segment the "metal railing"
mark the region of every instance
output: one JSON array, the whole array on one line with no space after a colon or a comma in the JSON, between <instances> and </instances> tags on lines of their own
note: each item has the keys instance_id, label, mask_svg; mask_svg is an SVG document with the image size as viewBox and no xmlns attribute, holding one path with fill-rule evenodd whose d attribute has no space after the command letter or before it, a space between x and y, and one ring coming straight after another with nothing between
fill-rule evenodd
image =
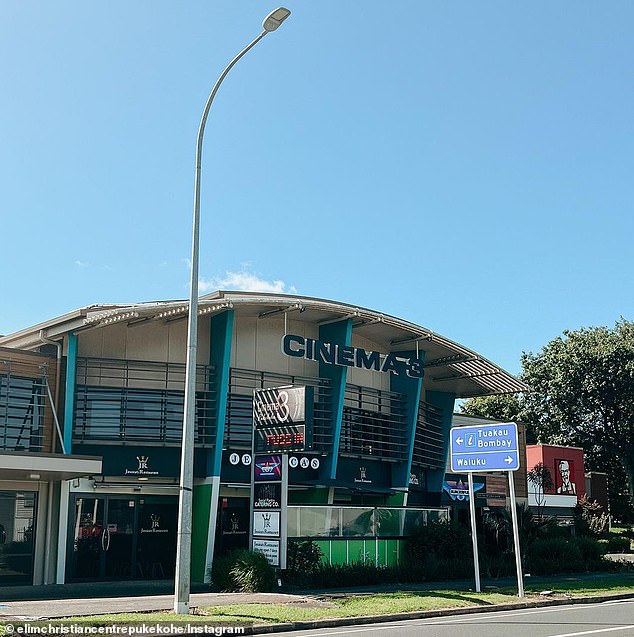
<instances>
[{"instance_id":1,"label":"metal railing","mask_svg":"<svg viewBox=\"0 0 634 637\"><path fill-rule=\"evenodd\" d=\"M119 441L123 440L180 445L183 417L185 367L183 364L147 361L80 358L77 362L76 398L73 437L76 441L106 440ZM214 439L215 425L213 421L216 399L215 377L213 367L199 365L197 369L196 444L211 445Z\"/></svg>"},{"instance_id":2,"label":"metal railing","mask_svg":"<svg viewBox=\"0 0 634 637\"><path fill-rule=\"evenodd\" d=\"M309 386L314 388L313 434L313 450L328 452L332 445L332 383L327 379L283 374L236 368L231 368L230 373L224 443L226 448L239 448L250 449L253 429L253 390L285 386Z\"/></svg>"},{"instance_id":3,"label":"metal railing","mask_svg":"<svg viewBox=\"0 0 634 637\"><path fill-rule=\"evenodd\" d=\"M25 450L39 452L43 450L44 426L44 415L46 391L46 374L40 365L34 366L33 377L24 376L23 371L18 375L13 373L12 362L4 359L0 364L0 448L7 450ZM21 368L25 367L25 363L20 363Z\"/></svg>"},{"instance_id":4,"label":"metal railing","mask_svg":"<svg viewBox=\"0 0 634 637\"><path fill-rule=\"evenodd\" d=\"M435 469L445 469L445 459L443 427L443 409L421 401L419 404L418 417L415 435L412 463L421 467Z\"/></svg>"},{"instance_id":5,"label":"metal railing","mask_svg":"<svg viewBox=\"0 0 634 637\"><path fill-rule=\"evenodd\" d=\"M398 461L406 460L408 448L406 437L407 426L405 397L400 393L347 384L345 388L342 426L339 451L348 454L369 456Z\"/></svg>"}]
</instances>

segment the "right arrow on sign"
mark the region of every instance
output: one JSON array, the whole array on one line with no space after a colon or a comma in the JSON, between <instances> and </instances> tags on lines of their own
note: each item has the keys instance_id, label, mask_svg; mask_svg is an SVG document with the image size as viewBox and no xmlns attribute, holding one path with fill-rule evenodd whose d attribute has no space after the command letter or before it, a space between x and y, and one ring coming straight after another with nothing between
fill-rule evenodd
<instances>
[{"instance_id":1,"label":"right arrow on sign","mask_svg":"<svg viewBox=\"0 0 634 637\"><path fill-rule=\"evenodd\" d=\"M508 455L505 459L505 462L509 464L511 464L513 462L513 458L509 456Z\"/></svg>"}]
</instances>

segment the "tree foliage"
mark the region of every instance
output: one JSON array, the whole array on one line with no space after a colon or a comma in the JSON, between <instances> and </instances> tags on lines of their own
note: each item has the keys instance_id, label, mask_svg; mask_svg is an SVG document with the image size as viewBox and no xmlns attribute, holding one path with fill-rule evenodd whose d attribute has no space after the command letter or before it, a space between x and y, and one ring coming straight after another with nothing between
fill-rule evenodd
<instances>
[{"instance_id":1,"label":"tree foliage","mask_svg":"<svg viewBox=\"0 0 634 637\"><path fill-rule=\"evenodd\" d=\"M522 356L522 379L531 387L531 391L522 396L498 396L474 399L463 404L462 412L500 419L521 421L527 425L528 440L541 443L583 447L586 454L588 468L605 471L624 480L624 484L612 484L612 495L617 488L629 499L630 504L634 502L634 323L621 320L611 329L606 327L588 328L565 332L545 345L538 354L526 353Z\"/></svg>"},{"instance_id":2,"label":"tree foliage","mask_svg":"<svg viewBox=\"0 0 634 637\"><path fill-rule=\"evenodd\" d=\"M502 420L508 422L512 422L521 421L522 409L522 400L519 396L512 394L497 395L473 398L465 402L461 407L461 412L468 415L476 416L480 416L496 420Z\"/></svg>"}]
</instances>

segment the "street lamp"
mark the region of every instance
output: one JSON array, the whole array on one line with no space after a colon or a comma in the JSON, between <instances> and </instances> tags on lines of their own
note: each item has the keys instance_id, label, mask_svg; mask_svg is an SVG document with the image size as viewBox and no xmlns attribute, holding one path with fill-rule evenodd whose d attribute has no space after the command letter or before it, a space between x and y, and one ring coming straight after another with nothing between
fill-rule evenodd
<instances>
[{"instance_id":1,"label":"street lamp","mask_svg":"<svg viewBox=\"0 0 634 637\"><path fill-rule=\"evenodd\" d=\"M278 8L270 13L263 22L263 31L230 62L216 82L208 98L202 116L197 137L194 194L194 204L191 269L185 385L184 412L182 439L179 500L177 547L175 581L174 612L181 614L188 614L190 593L193 472L196 371L198 300L200 194L202 144L206 121L213 101L220 85L234 65L252 48L269 33L276 30L291 13L287 8ZM216 529L210 529L210 533L214 533ZM217 506L213 501L210 506Z\"/></svg>"}]
</instances>

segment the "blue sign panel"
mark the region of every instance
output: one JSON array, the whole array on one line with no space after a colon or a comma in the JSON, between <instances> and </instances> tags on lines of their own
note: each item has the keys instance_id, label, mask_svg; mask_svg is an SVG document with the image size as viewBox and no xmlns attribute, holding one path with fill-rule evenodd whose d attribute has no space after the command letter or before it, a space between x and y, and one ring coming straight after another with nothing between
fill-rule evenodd
<instances>
[{"instance_id":1,"label":"blue sign panel","mask_svg":"<svg viewBox=\"0 0 634 637\"><path fill-rule=\"evenodd\" d=\"M493 425L480 425L452 428L450 434L451 467L452 471L458 473L471 472L514 471L519 468L519 452L517 426L515 423L501 423Z\"/></svg>"}]
</instances>

